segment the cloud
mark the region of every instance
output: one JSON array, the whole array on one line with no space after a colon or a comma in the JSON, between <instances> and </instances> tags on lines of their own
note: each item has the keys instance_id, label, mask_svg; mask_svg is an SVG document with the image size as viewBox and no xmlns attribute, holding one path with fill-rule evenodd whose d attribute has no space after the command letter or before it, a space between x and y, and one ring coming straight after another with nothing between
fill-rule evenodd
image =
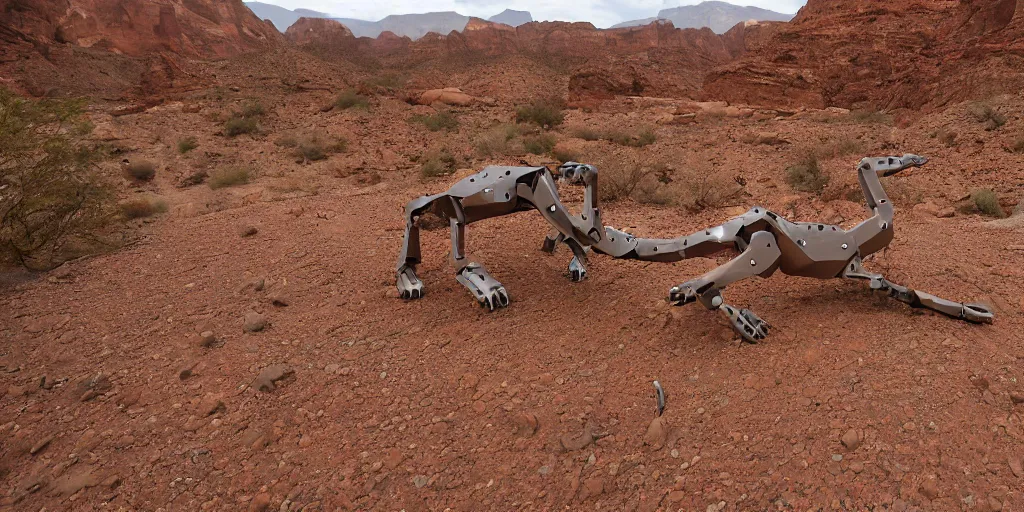
<instances>
[{"instance_id":1,"label":"cloud","mask_svg":"<svg viewBox=\"0 0 1024 512\"><path fill-rule=\"evenodd\" d=\"M619 22L656 16L659 10L684 5L698 4L702 0L579 0L573 3L553 2L548 0L321 0L258 0L291 9L304 8L328 13L335 16L376 21L388 15L444 11L455 11L465 15L487 18L507 9L530 11L536 21L588 21L599 27L607 27ZM786 13L794 13L807 1L803 0L739 0L737 4L749 5Z\"/></svg>"}]
</instances>

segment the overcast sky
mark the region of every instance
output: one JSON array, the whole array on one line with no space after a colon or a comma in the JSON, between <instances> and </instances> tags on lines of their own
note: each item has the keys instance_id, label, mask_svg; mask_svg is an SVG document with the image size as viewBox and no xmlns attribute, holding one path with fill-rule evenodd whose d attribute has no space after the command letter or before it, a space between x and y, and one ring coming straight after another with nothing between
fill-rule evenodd
<instances>
[{"instance_id":1,"label":"overcast sky","mask_svg":"<svg viewBox=\"0 0 1024 512\"><path fill-rule=\"evenodd\" d=\"M553 2L548 0L326 0L258 0L291 9L306 8L342 17L376 21L390 14L401 14L444 11L452 11L485 19L507 8L530 11L536 21L589 21L602 28L624 21L655 16L660 9L700 3L700 0L575 0L571 2ZM785 13L794 13L807 2L803 0L745 0L732 3L755 6Z\"/></svg>"}]
</instances>

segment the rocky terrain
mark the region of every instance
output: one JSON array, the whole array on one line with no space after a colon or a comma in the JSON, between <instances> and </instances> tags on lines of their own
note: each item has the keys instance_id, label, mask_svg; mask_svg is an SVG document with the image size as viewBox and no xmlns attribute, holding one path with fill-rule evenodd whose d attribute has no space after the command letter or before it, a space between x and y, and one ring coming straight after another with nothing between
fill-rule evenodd
<instances>
[{"instance_id":1,"label":"rocky terrain","mask_svg":"<svg viewBox=\"0 0 1024 512\"><path fill-rule=\"evenodd\" d=\"M740 6L718 1L705 1L698 4L681 6L662 10L654 17L623 22L615 25L611 28L619 28L646 25L659 20L665 20L669 21L678 28L698 28L707 27L720 34L724 33L738 24L750 21L790 21L794 15L776 12L769 10L751 6Z\"/></svg>"},{"instance_id":2,"label":"rocky terrain","mask_svg":"<svg viewBox=\"0 0 1024 512\"><path fill-rule=\"evenodd\" d=\"M125 242L103 254L72 260L49 272L0 271L0 510L812 510L1016 510L1024 506L1024 373L1024 244L1024 101L1016 91L1022 10L1015 2L811 2L792 23L740 26L723 35L662 24L602 31L585 24L528 23L515 28L473 19L462 32L413 41L395 36L362 39L337 22L306 18L284 35L253 37L266 24L232 14L231 3L193 0L173 6L179 23L202 11L205 22L181 27L179 35L115 28L113 13L97 29L60 42L52 38L67 6L57 1L0 8L18 22L0 24L0 84L27 96L87 96L88 139L109 151L98 170L116 185L118 205L141 201L160 206L146 216L118 222ZM510 307L487 314L451 275L448 230L427 224L423 232L425 298L406 302L396 296L393 267L404 229L402 207L413 197L439 191L487 164L538 165L574 158L600 165L604 223L644 236L675 236L703 230L759 204L792 219L852 226L867 216L854 169L862 155L926 154L930 164L883 180L896 209L896 239L866 265L896 282L956 300L984 302L997 312L993 325L972 325L908 308L857 283L776 276L739 282L726 291L731 302L754 310L774 326L764 344L742 344L721 318L696 305L670 308L666 290L727 260L731 255L664 264L617 261L592 254L589 280L572 284L565 276L569 251L539 252L547 227L533 212L487 220L468 228L469 250L509 289ZM521 115L526 104L565 116L543 128ZM668 391L665 415L655 416L654 379ZM580 189L565 184L560 191L569 207L579 207ZM152 49L118 53L114 45L134 39ZM154 168L146 181L128 174L141 161ZM840 60L852 65L845 81L831 75Z\"/></svg>"}]
</instances>

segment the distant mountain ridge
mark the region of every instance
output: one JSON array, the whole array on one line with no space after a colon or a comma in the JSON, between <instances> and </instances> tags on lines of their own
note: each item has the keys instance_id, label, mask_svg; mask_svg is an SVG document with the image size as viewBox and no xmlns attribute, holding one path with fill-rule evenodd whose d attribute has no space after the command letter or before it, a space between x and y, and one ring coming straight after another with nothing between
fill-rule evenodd
<instances>
[{"instance_id":1,"label":"distant mountain ridge","mask_svg":"<svg viewBox=\"0 0 1024 512\"><path fill-rule=\"evenodd\" d=\"M706 1L696 5L690 5L661 10L656 17L634 20L616 24L611 28L620 28L645 25L660 19L672 21L673 25L678 28L693 28L710 27L715 33L723 34L739 23L751 20L762 21L790 21L795 15L782 13L751 6L739 6L719 1Z\"/></svg>"},{"instance_id":2,"label":"distant mountain ridge","mask_svg":"<svg viewBox=\"0 0 1024 512\"><path fill-rule=\"evenodd\" d=\"M533 21L532 14L528 11L520 11L509 9L507 9L502 12L488 19L488 21L494 22L516 27Z\"/></svg>"}]
</instances>

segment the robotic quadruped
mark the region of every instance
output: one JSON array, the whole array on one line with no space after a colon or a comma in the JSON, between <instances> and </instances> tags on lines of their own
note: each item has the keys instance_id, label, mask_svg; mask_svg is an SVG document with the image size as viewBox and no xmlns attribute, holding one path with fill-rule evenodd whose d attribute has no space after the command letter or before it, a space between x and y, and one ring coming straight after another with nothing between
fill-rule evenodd
<instances>
[{"instance_id":1,"label":"robotic quadruped","mask_svg":"<svg viewBox=\"0 0 1024 512\"><path fill-rule=\"evenodd\" d=\"M862 159L856 168L870 216L849 230L823 223L793 222L758 206L726 223L673 239L641 238L603 225L598 204L598 170L594 166L573 162L564 163L553 172L546 167L513 167L491 166L459 181L446 192L414 199L406 207L406 231L396 270L399 297L409 300L424 297L424 285L415 272L421 260L418 223L421 216L429 213L448 219L451 230L451 260L457 281L469 289L480 305L492 311L509 305L508 291L480 263L466 252L466 227L475 221L536 209L552 228L540 248L551 254L559 244L566 244L574 254L567 268L570 281L581 281L587 277L587 253L591 251L616 258L668 263L732 250L739 255L702 276L680 283L669 291L668 300L679 307L696 301L709 310L721 312L735 331L747 342L755 343L766 337L771 326L752 311L726 303L721 291L731 284L753 276L768 278L778 270L787 275L824 279L850 279L867 281L871 289L878 290L913 308L923 308L972 323L992 323L994 313L984 305L952 301L890 282L881 275L865 269L863 259L887 247L894 240L893 207L879 179L928 163L928 158L912 154ZM585 186L583 207L578 214L571 213L559 200L555 179Z\"/></svg>"}]
</instances>

